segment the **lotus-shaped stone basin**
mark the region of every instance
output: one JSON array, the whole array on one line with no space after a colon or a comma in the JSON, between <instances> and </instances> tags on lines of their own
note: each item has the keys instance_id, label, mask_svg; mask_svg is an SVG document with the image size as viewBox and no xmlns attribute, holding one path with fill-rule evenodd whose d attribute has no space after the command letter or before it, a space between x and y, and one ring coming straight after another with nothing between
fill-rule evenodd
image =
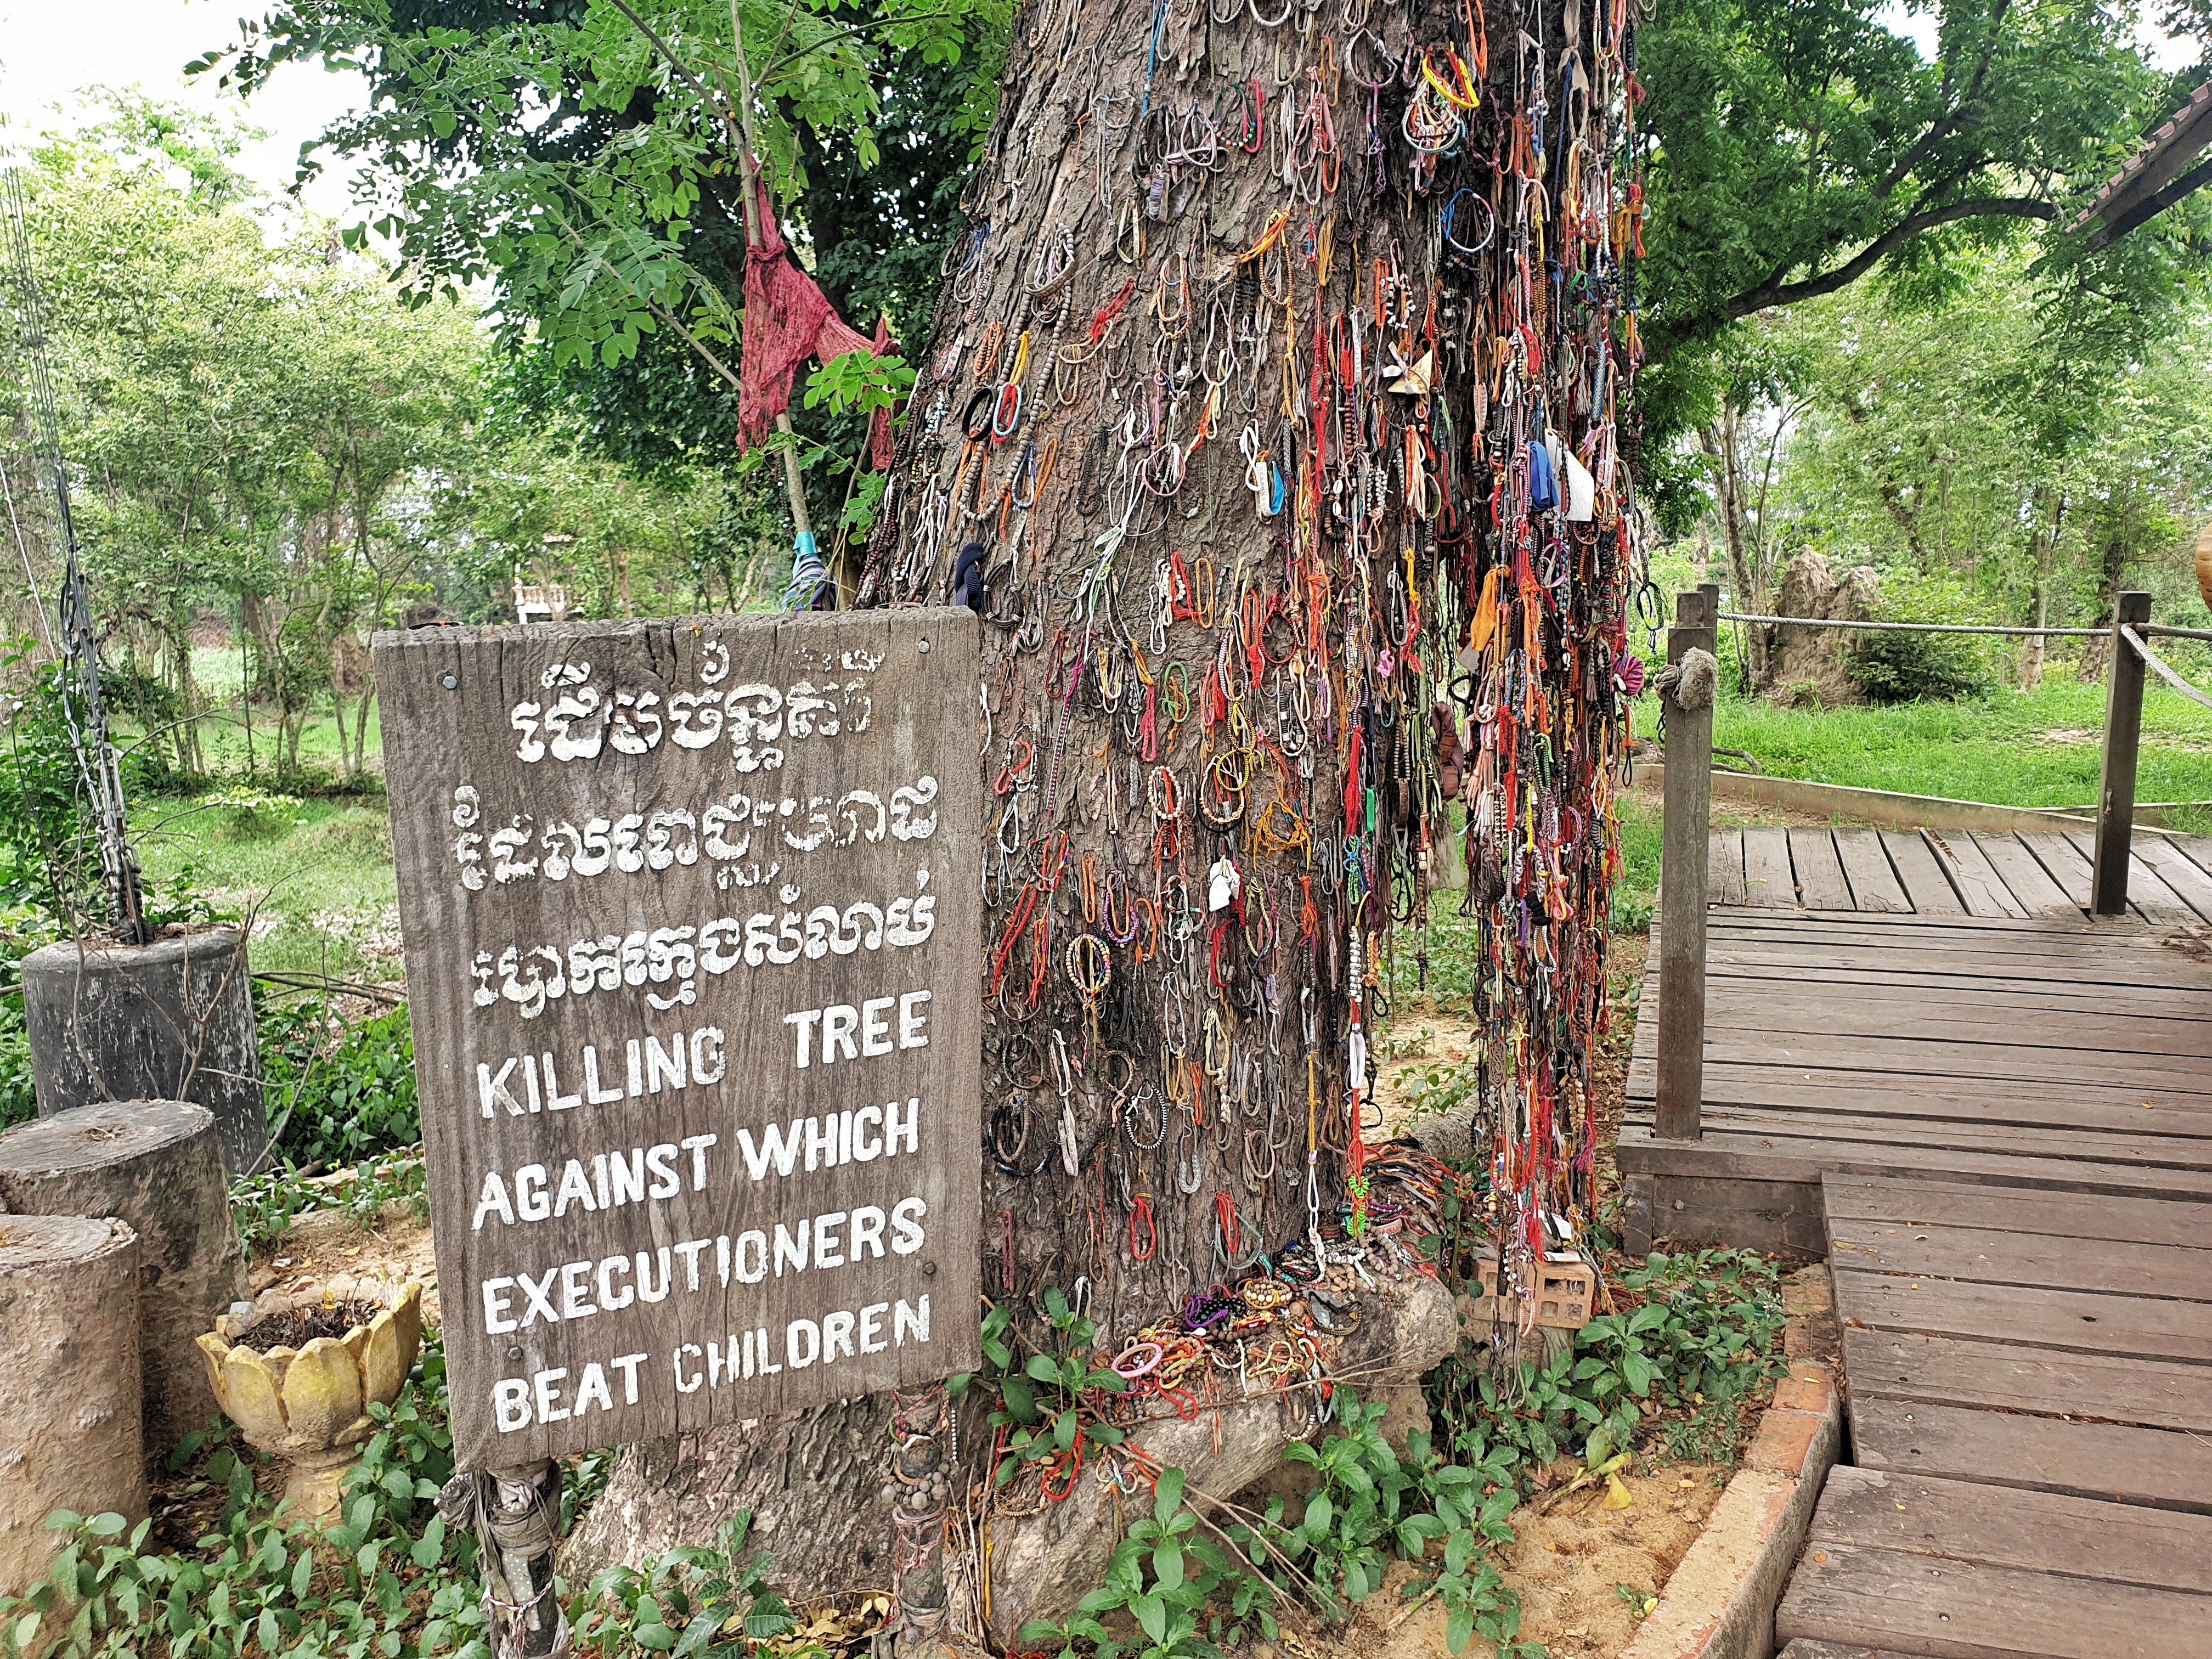
<instances>
[{"instance_id":1,"label":"lotus-shaped stone basin","mask_svg":"<svg viewBox=\"0 0 2212 1659\"><path fill-rule=\"evenodd\" d=\"M285 1490L295 1517L320 1521L337 1514L343 1479L377 1425L365 1408L371 1403L391 1407L406 1380L420 1346L422 1284L412 1282L397 1286L377 1281L340 1278L311 1291L264 1292L241 1314L219 1316L215 1332L197 1338L217 1401L250 1443L285 1461L290 1468ZM332 1322L332 1311L350 1306L377 1310L339 1335L313 1335L297 1346L254 1346L256 1329L272 1339L282 1328Z\"/></svg>"}]
</instances>

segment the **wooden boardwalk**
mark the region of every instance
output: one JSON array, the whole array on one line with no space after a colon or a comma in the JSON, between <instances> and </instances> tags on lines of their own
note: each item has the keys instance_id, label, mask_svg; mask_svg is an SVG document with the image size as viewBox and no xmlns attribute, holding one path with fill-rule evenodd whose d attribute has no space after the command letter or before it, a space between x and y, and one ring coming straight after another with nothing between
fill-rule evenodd
<instances>
[{"instance_id":1,"label":"wooden boardwalk","mask_svg":"<svg viewBox=\"0 0 2212 1659\"><path fill-rule=\"evenodd\" d=\"M1631 1248L1659 1236L1695 1239L1717 1229L1739 1243L1817 1255L1826 1251L1818 1187L1824 1173L1912 1174L2110 1194L2212 1200L2212 967L2197 940L2141 925L1717 909L1710 914L1702 1139L1694 1143L1658 1141L1650 1132L1656 1074L1656 975L1646 976L1617 1158L1628 1187Z\"/></svg>"},{"instance_id":2,"label":"wooden boardwalk","mask_svg":"<svg viewBox=\"0 0 2212 1659\"><path fill-rule=\"evenodd\" d=\"M2048 1659L2183 1659L2212 1651L2212 1266L2202 1204L2160 1199L2118 1200L2019 1187L1830 1175L1822 1183L1850 1413L1851 1465L1832 1471L1777 1617L1777 1641L1810 1638L1947 1659L2004 1654Z\"/></svg>"},{"instance_id":3,"label":"wooden boardwalk","mask_svg":"<svg viewBox=\"0 0 2212 1659\"><path fill-rule=\"evenodd\" d=\"M1842 1325L1852 1463L1831 1474L1775 1632L1809 1652L1890 1653L1935 1659L2175 1659L2212 1653L2212 841L2137 836L2127 918L2091 919L2087 835L1751 829L1716 833L1711 846L1701 1139L1664 1142L1653 1136L1658 975L1646 975L1617 1157L1628 1189L1628 1248L1717 1239L1830 1260Z\"/></svg>"},{"instance_id":4,"label":"wooden boardwalk","mask_svg":"<svg viewBox=\"0 0 2212 1659\"><path fill-rule=\"evenodd\" d=\"M1716 830L1710 844L1709 900L1715 906L1960 918L2083 920L2088 906L2092 840L2087 830L2057 828L2046 832L2004 833L1834 828L1753 828ZM2154 927L2212 923L2212 838L2145 834L2136 836L2130 863L2130 894L2133 920Z\"/></svg>"}]
</instances>

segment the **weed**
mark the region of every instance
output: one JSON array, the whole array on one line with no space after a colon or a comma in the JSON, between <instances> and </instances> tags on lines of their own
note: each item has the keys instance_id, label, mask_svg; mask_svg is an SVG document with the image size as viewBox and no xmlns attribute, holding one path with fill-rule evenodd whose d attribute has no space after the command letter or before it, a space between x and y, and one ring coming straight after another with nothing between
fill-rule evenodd
<instances>
[{"instance_id":1,"label":"weed","mask_svg":"<svg viewBox=\"0 0 2212 1659\"><path fill-rule=\"evenodd\" d=\"M1615 1594L1626 1604L1632 1620L1639 1624L1657 1607L1657 1597L1651 1593L1626 1583L1616 1583L1613 1587Z\"/></svg>"},{"instance_id":2,"label":"weed","mask_svg":"<svg viewBox=\"0 0 2212 1659\"><path fill-rule=\"evenodd\" d=\"M0 1654L77 1659L109 1655L163 1656L163 1659L237 1659L265 1654L407 1659L458 1650L457 1659L490 1659L471 1579L477 1550L473 1534L451 1531L428 1507L453 1471L442 1347L431 1334L397 1404L368 1408L380 1424L346 1486L338 1523L319 1528L296 1522L255 1484L252 1465L219 1433L188 1439L177 1466L213 1446L204 1474L227 1493L218 1522L190 1553L149 1553L149 1521L131 1528L122 1516L56 1513L46 1521L66 1541L46 1577L18 1597L0 1596Z\"/></svg>"},{"instance_id":3,"label":"weed","mask_svg":"<svg viewBox=\"0 0 2212 1659\"><path fill-rule=\"evenodd\" d=\"M427 1220L429 1204L424 1162L419 1147L410 1149L416 1155L363 1160L346 1179L311 1186L294 1164L234 1182L231 1190L232 1212L241 1239L249 1250L284 1233L300 1214L324 1209L341 1210L364 1224L375 1225L390 1204L407 1204L418 1220Z\"/></svg>"},{"instance_id":4,"label":"weed","mask_svg":"<svg viewBox=\"0 0 2212 1659\"><path fill-rule=\"evenodd\" d=\"M1690 1418L1666 1421L1661 1430L1668 1457L1674 1462L1734 1464L1741 1438L1741 1426L1732 1405L1714 1401L1698 1407Z\"/></svg>"},{"instance_id":5,"label":"weed","mask_svg":"<svg viewBox=\"0 0 2212 1659\"><path fill-rule=\"evenodd\" d=\"M264 1082L272 1110L271 1142L279 1153L303 1167L341 1165L418 1142L422 1135L410 1018L404 1006L359 1023L340 1020L318 999L262 1009L259 1019Z\"/></svg>"},{"instance_id":6,"label":"weed","mask_svg":"<svg viewBox=\"0 0 2212 1659\"><path fill-rule=\"evenodd\" d=\"M757 1643L769 1642L797 1627L792 1609L764 1583L770 1552L758 1551L741 1559L752 1517L749 1510L739 1510L722 1522L718 1547L680 1546L648 1559L642 1567L610 1566L594 1576L580 1601L570 1607L572 1636L579 1650L603 1659L629 1659L632 1655L667 1654L680 1659L694 1655L750 1655Z\"/></svg>"},{"instance_id":7,"label":"weed","mask_svg":"<svg viewBox=\"0 0 2212 1659\"><path fill-rule=\"evenodd\" d=\"M1020 1631L1021 1642L1057 1650L1058 1659L1076 1659L1078 1642L1091 1644L1097 1659L1117 1659L1125 1653L1144 1659L1195 1659L1195 1656L1218 1656L1220 1650L1200 1633L1208 1599L1224 1587L1231 1595L1231 1620L1240 1624L1249 1616L1270 1639L1278 1634L1275 1620L1259 1601L1267 1592L1233 1566L1225 1553L1208 1540L1192 1536L1199 1518L1182 1506L1183 1473L1168 1468L1158 1476L1151 1516L1137 1521L1115 1550L1100 1585L1085 1595L1066 1622L1032 1620ZM1103 1614L1122 1612L1133 1622L1142 1639L1124 1641L1103 1621Z\"/></svg>"}]
</instances>

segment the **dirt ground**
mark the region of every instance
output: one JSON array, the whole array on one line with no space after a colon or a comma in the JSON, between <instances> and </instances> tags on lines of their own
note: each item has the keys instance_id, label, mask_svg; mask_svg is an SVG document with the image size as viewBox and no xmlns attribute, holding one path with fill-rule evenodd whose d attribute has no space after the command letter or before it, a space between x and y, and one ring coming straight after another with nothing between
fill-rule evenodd
<instances>
[{"instance_id":1,"label":"dirt ground","mask_svg":"<svg viewBox=\"0 0 2212 1659\"><path fill-rule=\"evenodd\" d=\"M1623 1480L1633 1500L1624 1509L1602 1508L1603 1487L1573 1494L1547 1512L1540 1500L1517 1510L1510 1519L1517 1541L1504 1558L1506 1580L1521 1595L1523 1616L1517 1640L1542 1642L1556 1659L1602 1659L1623 1651L1638 1623L1627 1593L1646 1601L1662 1589L1700 1531L1726 1482L1728 1470L1707 1464L1682 1464ZM1364 1659L1435 1659L1444 1653L1445 1610L1436 1599L1408 1607L1401 1589L1417 1573L1414 1563L1398 1563L1331 1651ZM1471 1656L1488 1651L1480 1637L1465 1650ZM1570 1460L1561 1466L1563 1474L1578 1468Z\"/></svg>"},{"instance_id":2,"label":"dirt ground","mask_svg":"<svg viewBox=\"0 0 2212 1659\"><path fill-rule=\"evenodd\" d=\"M339 1210L315 1211L298 1217L286 1232L257 1253L252 1267L252 1286L257 1295L268 1289L308 1290L338 1274L380 1279L396 1284L419 1279L425 1286L422 1305L425 1319L434 1326L439 1322L438 1291L431 1231L402 1206L393 1205L379 1227L368 1230Z\"/></svg>"}]
</instances>

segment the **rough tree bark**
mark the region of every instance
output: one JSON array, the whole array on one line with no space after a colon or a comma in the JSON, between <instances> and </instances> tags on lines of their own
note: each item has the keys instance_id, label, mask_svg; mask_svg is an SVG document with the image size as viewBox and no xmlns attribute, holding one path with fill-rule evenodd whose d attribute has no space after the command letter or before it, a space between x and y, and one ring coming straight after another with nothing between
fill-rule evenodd
<instances>
[{"instance_id":1,"label":"rough tree bark","mask_svg":"<svg viewBox=\"0 0 2212 1659\"><path fill-rule=\"evenodd\" d=\"M145 1455L163 1460L186 1434L206 1428L217 1407L195 1342L231 1304L252 1293L243 1254L232 1219L213 1115L200 1106L176 1101L131 1101L88 1106L16 1127L0 1136L0 1206L22 1214L113 1216L126 1221L139 1235L139 1301Z\"/></svg>"},{"instance_id":2,"label":"rough tree bark","mask_svg":"<svg viewBox=\"0 0 2212 1659\"><path fill-rule=\"evenodd\" d=\"M190 1099L213 1112L227 1176L257 1171L266 1153L268 1138L247 951L239 932L219 928L176 933L140 947L93 937L42 947L22 962L25 1012L40 1113L47 1116L100 1101Z\"/></svg>"},{"instance_id":3,"label":"rough tree bark","mask_svg":"<svg viewBox=\"0 0 2212 1659\"><path fill-rule=\"evenodd\" d=\"M1366 1042L1401 933L1425 964L1422 853L1441 816L1428 711L1449 690L1474 721L1486 1115L1500 1176L1487 1212L1518 1271L1589 1212L1589 1041L1605 1019L1605 908L1617 847L1610 789L1626 731L1613 676L1629 576L1632 273L1641 199L1629 190L1626 13L1586 1L1336 8L1303 0L1035 0L1017 15L1000 108L976 177L860 583L860 605L966 601L987 616L977 756L995 830L986 860L985 1281L1026 1346L1048 1350L1041 1292L1080 1285L1109 1352L1211 1284L1363 1237ZM886 1401L853 1401L799 1419L629 1451L570 1547L569 1570L698 1537L708 1517L745 1504L761 1516L781 1582L804 1592L873 1573L866 1540L887 1535Z\"/></svg>"},{"instance_id":4,"label":"rough tree bark","mask_svg":"<svg viewBox=\"0 0 2212 1659\"><path fill-rule=\"evenodd\" d=\"M134 1521L146 1515L147 1493L141 1438L137 1237L118 1219L0 1215L0 1595L20 1594L42 1577L62 1541L43 1522L58 1508L88 1516L112 1510Z\"/></svg>"}]
</instances>

